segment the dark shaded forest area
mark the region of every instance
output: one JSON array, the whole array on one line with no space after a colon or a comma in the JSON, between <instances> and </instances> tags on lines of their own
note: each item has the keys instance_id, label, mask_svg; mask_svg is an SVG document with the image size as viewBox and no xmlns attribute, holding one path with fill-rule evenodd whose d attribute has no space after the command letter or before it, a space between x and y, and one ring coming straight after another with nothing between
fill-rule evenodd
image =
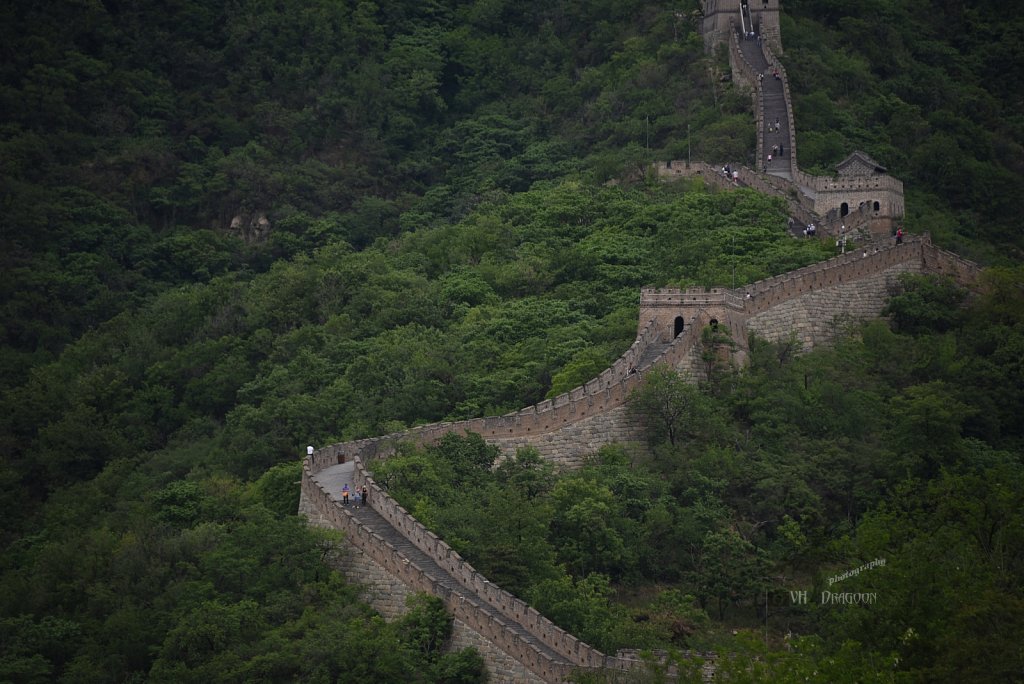
<instances>
[{"instance_id":1,"label":"dark shaded forest area","mask_svg":"<svg viewBox=\"0 0 1024 684\"><path fill-rule=\"evenodd\" d=\"M297 512L298 458L306 445L376 435L431 421L500 414L565 391L603 371L633 340L640 286L743 284L826 258L832 245L788 237L783 202L748 191L715 193L692 181L660 186L643 173L653 159L751 160L755 141L749 97L724 79L728 64L704 53L693 2L345 2L277 0L35 3L16 0L0 6L0 545L0 681L480 681L476 652L441 653L449 621L436 602L420 597L404 620L386 625L324 561L335 539L306 527ZM698 388L664 377L658 395L680 402L679 425L652 424L650 457L636 462L610 447L581 472L555 476L528 451L492 470L493 452L469 438L377 466L394 493L487 574L596 646L717 649L726 680L1008 681L1024 676L1024 541L1022 452L1024 305L1020 221L1012 203L1024 193L1020 11L993 3L790 0L782 26L802 166L823 173L855 147L866 150L907 184L908 228L991 266L977 296L929 279L905 281L884 322L843 330L832 349L797 355L791 346L756 343L750 369ZM879 594L877 605L792 607L790 589L825 589L828 577L878 558L887 563L843 584ZM758 596L771 603L767 637Z\"/></svg>"}]
</instances>

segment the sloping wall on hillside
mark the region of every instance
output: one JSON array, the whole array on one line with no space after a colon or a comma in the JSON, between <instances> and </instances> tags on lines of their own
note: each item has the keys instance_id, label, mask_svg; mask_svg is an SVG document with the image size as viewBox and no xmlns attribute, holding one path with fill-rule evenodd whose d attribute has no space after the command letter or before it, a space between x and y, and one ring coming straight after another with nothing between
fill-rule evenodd
<instances>
[{"instance_id":1,"label":"sloping wall on hillside","mask_svg":"<svg viewBox=\"0 0 1024 684\"><path fill-rule=\"evenodd\" d=\"M574 467L603 445L618 441L641 448L642 434L625 407L630 392L640 385L645 371L636 367L644 359L699 378L701 374L701 332L713 323L728 330L742 349L749 331L777 340L794 334L807 348L832 339L837 320L860 320L878 315L901 272L929 272L946 274L965 284L977 278L978 266L937 248L925 236L841 256L736 290L715 289L706 291L646 290L642 293L638 339L624 356L596 379L560 397L505 416L431 425L383 437L340 443L317 450L304 461L300 510L316 523L342 530L374 565L366 564L367 572L383 572L414 591L426 591L442 598L455 618L475 634L543 681L564 681L575 667L626 671L637 666L636 660L604 655L548 621L536 611L482 577L451 548L424 527L376 485L364 466L366 460L389 457L399 440L433 443L449 432L476 432L508 454L522 446L534 446L542 456L564 467ZM367 529L315 482L313 475L329 466L353 460L356 464L355 483L369 486L371 505L392 527L475 595L473 601L455 600L446 587L407 560L397 548ZM555 661L507 633L506 618L523 627L568 662ZM474 603L477 599L497 609L505 618L496 619ZM682 332L673 338L674 326L678 318L685 322ZM375 582L385 587L388 579L376 577ZM671 342L662 349L656 345L671 337ZM646 352L661 352L653 360Z\"/></svg>"}]
</instances>

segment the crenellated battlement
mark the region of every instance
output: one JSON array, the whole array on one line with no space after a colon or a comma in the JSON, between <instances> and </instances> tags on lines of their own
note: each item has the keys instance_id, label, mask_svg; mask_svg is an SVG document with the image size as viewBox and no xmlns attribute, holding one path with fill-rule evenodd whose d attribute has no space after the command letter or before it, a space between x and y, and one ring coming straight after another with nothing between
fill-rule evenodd
<instances>
[{"instance_id":1,"label":"crenellated battlement","mask_svg":"<svg viewBox=\"0 0 1024 684\"><path fill-rule=\"evenodd\" d=\"M507 456L528 445L559 467L574 468L604 444L618 443L634 449L644 449L643 432L627 411L627 400L653 366L664 366L700 379L702 334L707 325L728 331L737 347L733 359L742 363L749 333L775 341L795 337L806 349L833 340L838 321L863 320L880 314L896 280L905 272L948 275L964 286L976 282L979 266L935 246L924 236L907 236L903 244L877 242L825 261L738 288L642 288L636 340L606 371L579 387L521 410L503 415L427 425L383 436L340 443L315 450L303 463L300 509L314 523L345 531L347 542L364 554L376 569L415 591L425 591L441 598L450 614L519 665L504 681L566 682L578 670L628 671L641 666L636 658L605 655L549 621L528 605L487 580L444 541L428 530L373 480L371 461L391 457L400 443L434 444L448 434L477 433ZM785 103L778 116L785 119L792 158L766 174L737 165L738 183L788 198L791 216L806 222L835 211L840 221L857 210L858 220L876 227L903 215L903 185L860 152L842 162L837 177L812 177L797 169L788 80L778 64ZM737 25L751 25L763 38L760 54L777 65L772 50L780 52L779 0L705 0L703 27L707 47L729 41L731 62L738 79L751 87L758 117L758 160L762 156L766 133L766 100L757 69L737 39ZM351 483L368 489L370 506L392 533L421 553L421 565L350 509L342 506L319 476L342 466L351 469ZM702 163L671 162L655 166L660 177L702 175L710 185L733 187L716 169Z\"/></svg>"},{"instance_id":2,"label":"crenellated battlement","mask_svg":"<svg viewBox=\"0 0 1024 684\"><path fill-rule=\"evenodd\" d=\"M837 165L837 173L832 176L813 176L799 169L797 158L797 143L790 85L785 67L777 57L782 51L777 2L752 0L707 0L704 4L704 20L701 27L709 52L719 44L728 44L733 81L750 90L757 133L757 143L753 165L762 177L776 177L783 181L783 186L772 187L767 191L786 196L796 193L808 201L802 203L815 215L803 223L813 222L835 232L842 232L847 215L862 229L877 236L893 232L905 215L903 183L888 175L886 169L862 152L856 151Z\"/></svg>"},{"instance_id":3,"label":"crenellated battlement","mask_svg":"<svg viewBox=\"0 0 1024 684\"><path fill-rule=\"evenodd\" d=\"M975 281L979 270L975 264L933 246L927 236L908 237L907 242L859 250L739 288L642 288L640 295L640 316L636 341L613 365L596 378L562 395L507 415L428 425L384 436L339 443L316 450L303 463L301 510L315 522L345 531L350 542L410 588L440 596L454 616L494 644L543 681L565 681L576 668L626 670L639 665L636 660L603 654L547 620L527 604L490 582L393 499L374 481L366 463L391 456L399 443L433 444L449 433L477 433L509 455L522 446L535 446L542 456L564 467L578 466L586 455L611 442L642 444L641 429L631 421L625 406L631 391L640 385L647 369L659 364L698 376L695 364L705 326L716 325L730 331L742 354L748 332L775 339L795 334L808 347L828 341L835 316L863 319L880 313L895 278L907 271L945 274L966 285ZM369 488L371 507L405 538L472 594L473 600L454 594L426 571L405 559L392 543L363 528L351 510L342 507L316 479L317 474L341 463L354 463L353 484ZM559 659L532 648L509 630L503 620L514 622L544 643ZM479 603L483 602L504 617L497 618Z\"/></svg>"}]
</instances>

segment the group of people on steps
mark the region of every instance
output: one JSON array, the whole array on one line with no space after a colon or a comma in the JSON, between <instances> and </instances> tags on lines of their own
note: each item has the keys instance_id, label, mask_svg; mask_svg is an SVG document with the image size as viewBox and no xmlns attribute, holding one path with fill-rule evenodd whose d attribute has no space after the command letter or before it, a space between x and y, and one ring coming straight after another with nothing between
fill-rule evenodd
<instances>
[{"instance_id":1,"label":"group of people on steps","mask_svg":"<svg viewBox=\"0 0 1024 684\"><path fill-rule=\"evenodd\" d=\"M357 487L354 488L354 498L355 506L358 507L361 505L368 505L368 491L365 485L360 489ZM342 505L349 505L350 496L353 492L347 483L343 485L341 493L342 497Z\"/></svg>"}]
</instances>

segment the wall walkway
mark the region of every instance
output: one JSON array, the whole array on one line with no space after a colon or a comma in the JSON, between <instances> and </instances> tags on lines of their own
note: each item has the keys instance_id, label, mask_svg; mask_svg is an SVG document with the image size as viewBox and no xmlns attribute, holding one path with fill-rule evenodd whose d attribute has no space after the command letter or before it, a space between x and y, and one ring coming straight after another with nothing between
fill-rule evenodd
<instances>
[{"instance_id":1,"label":"wall walkway","mask_svg":"<svg viewBox=\"0 0 1024 684\"><path fill-rule=\"evenodd\" d=\"M713 321L729 330L742 349L750 332L775 340L794 336L807 348L830 340L837 320L861 320L879 314L897 277L906 271L945 274L966 285L975 281L977 266L932 245L927 235L848 254L734 290L720 288L711 290L643 289L637 340L615 364L594 380L559 397L506 416L430 425L382 437L341 443L318 449L304 461L300 510L315 523L345 531L348 545L375 565L364 573L382 572L414 591L425 591L441 598L474 643L483 644L494 681L563 681L576 670L628 670L640 665L637 660L603 654L553 624L520 600L489 582L442 540L432 534L376 484L366 464L390 456L399 442L433 443L448 433L477 432L508 455L521 446L532 446L561 467L575 467L602 445L618 442L642 449L643 435L627 413L626 400L650 368L660 364L700 377L700 332ZM340 488L345 484L368 487L370 506L358 509L340 504ZM678 318L685 322L683 333L673 337ZM387 611L397 608L379 597Z\"/></svg>"},{"instance_id":2,"label":"wall walkway","mask_svg":"<svg viewBox=\"0 0 1024 684\"><path fill-rule=\"evenodd\" d=\"M454 643L478 647L495 682L562 682L578 671L598 670L626 672L643 666L635 657L606 655L559 628L523 602L488 581L446 544L422 525L377 485L367 467L372 460L387 458L401 441L432 444L448 433L477 433L507 456L528 445L561 468L573 468L605 444L620 443L631 449L644 449L643 432L628 413L627 400L653 366L664 365L697 378L701 377L701 332L709 323L728 329L739 348L734 358L742 362L748 333L774 340L794 338L806 348L831 341L841 323L878 316L901 273L937 273L969 286L977 277L979 267L932 245L927 235L907 238L906 243L877 242L835 258L738 289L643 289L636 341L610 368L585 384L559 396L507 415L429 425L381 437L334 444L317 450L303 462L300 510L312 523L344 531L347 539L334 560L351 578L364 584L368 601L388 617L402 613L405 595L420 590L441 598L455 619ZM797 169L792 111L785 73L768 46L755 38L741 38L734 29L730 33L730 57L735 77L753 87L758 131L758 165L765 173L738 166L740 184L788 198L792 217L805 224L815 220L814 196L836 180L810 177ZM678 162L657 165L661 177L701 175L711 184L732 188L734 183L706 164ZM342 505L340 491L344 485L369 489L369 506ZM766 162L773 145L783 145L785 152Z\"/></svg>"}]
</instances>

